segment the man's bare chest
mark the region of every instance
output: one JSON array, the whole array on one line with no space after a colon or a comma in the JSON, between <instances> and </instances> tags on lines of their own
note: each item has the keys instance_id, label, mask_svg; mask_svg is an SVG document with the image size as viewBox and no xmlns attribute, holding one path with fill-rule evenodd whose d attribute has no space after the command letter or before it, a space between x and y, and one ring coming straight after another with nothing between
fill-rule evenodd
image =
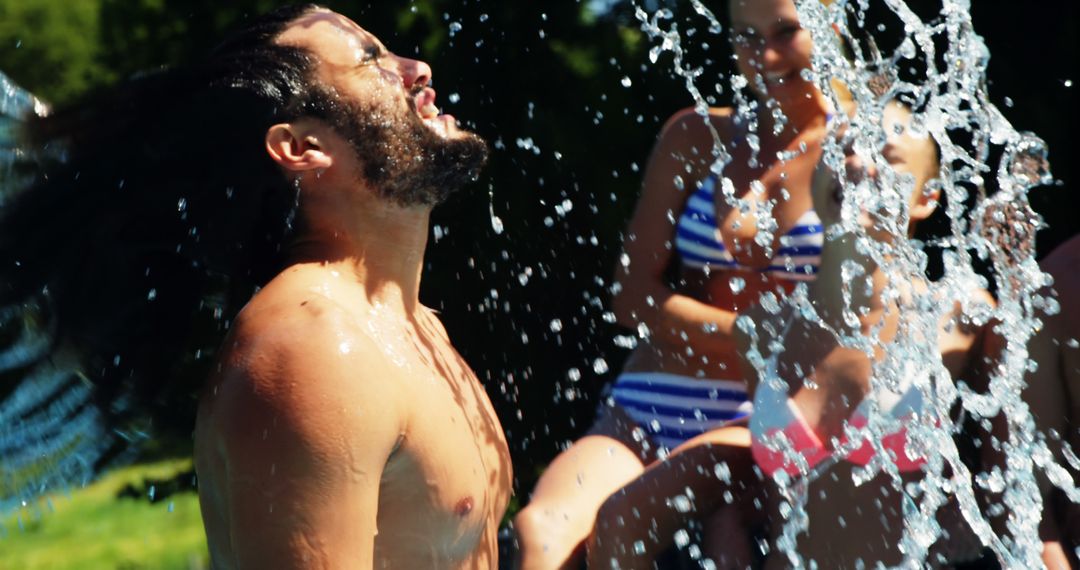
<instances>
[{"instance_id":1,"label":"man's bare chest","mask_svg":"<svg viewBox=\"0 0 1080 570\"><path fill-rule=\"evenodd\" d=\"M415 362L399 380L409 402L409 417L396 450L391 456L383 473L380 489L379 525L381 535L397 532L404 534L420 533L442 550L472 551L487 538L493 537L509 498L511 478L510 457L502 429L483 387L455 352L435 351L427 355L425 362Z\"/></svg>"}]
</instances>

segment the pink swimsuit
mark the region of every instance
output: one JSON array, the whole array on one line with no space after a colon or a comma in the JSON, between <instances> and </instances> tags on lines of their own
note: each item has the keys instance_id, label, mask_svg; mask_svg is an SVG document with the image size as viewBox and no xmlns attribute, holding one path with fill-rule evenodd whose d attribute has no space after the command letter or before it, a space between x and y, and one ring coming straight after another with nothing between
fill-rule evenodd
<instances>
[{"instance_id":1,"label":"pink swimsuit","mask_svg":"<svg viewBox=\"0 0 1080 570\"><path fill-rule=\"evenodd\" d=\"M801 411L788 395L788 382L780 381L776 371L776 354L767 361L766 375L755 391L754 411L750 418L750 429L752 436L751 451L759 468L769 477L780 469L793 476L799 476L834 455L804 418ZM878 398L880 413L889 414L902 422L918 414L923 408L922 392L913 385L910 374L905 377L903 394L885 391ZM905 450L907 443L907 429L901 429L882 438L882 447L889 452L900 471L918 471L926 461L922 457L910 458ZM865 441L856 450L842 457L835 458L864 466L873 458L875 451L869 441ZM866 426L869 400L864 399L855 410L849 421L853 427L862 428ZM841 446L848 441L841 436Z\"/></svg>"}]
</instances>

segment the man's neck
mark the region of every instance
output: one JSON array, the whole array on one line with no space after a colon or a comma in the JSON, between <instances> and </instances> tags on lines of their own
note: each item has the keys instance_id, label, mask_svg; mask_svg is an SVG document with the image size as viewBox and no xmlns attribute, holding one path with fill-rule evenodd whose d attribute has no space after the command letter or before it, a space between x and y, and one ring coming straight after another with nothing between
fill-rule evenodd
<instances>
[{"instance_id":1,"label":"man's neck","mask_svg":"<svg viewBox=\"0 0 1080 570\"><path fill-rule=\"evenodd\" d=\"M338 271L342 277L354 280L364 288L369 301L399 308L408 315L420 308L418 299L423 260L429 228L430 207L403 207L392 204L383 199L369 197L347 203L343 200L310 201L301 205L303 228L287 249L288 265L300 263L319 263L331 270ZM356 197L355 190L349 190L342 195Z\"/></svg>"}]
</instances>

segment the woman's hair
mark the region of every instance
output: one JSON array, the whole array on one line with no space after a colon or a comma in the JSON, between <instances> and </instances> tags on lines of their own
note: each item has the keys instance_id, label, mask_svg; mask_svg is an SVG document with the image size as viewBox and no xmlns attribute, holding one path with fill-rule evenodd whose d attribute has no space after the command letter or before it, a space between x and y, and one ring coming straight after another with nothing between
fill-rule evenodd
<instances>
[{"instance_id":1,"label":"woman's hair","mask_svg":"<svg viewBox=\"0 0 1080 570\"><path fill-rule=\"evenodd\" d=\"M10 349L0 351L0 408L0 421L31 424L76 385L89 385L87 406L96 406L110 431L123 430L135 419L152 417L157 426L188 430L194 418L194 397L229 323L251 294L281 268L283 246L291 230L297 190L265 152L264 137L269 126L307 116L327 118L334 106L328 91L313 80L314 59L306 50L275 44L275 39L294 20L319 7L307 4L286 7L246 22L199 64L142 74L109 91L24 125L23 140L31 158L19 165L24 187L14 189L0 208L0 338ZM36 369L63 366L73 370L69 381L38 394L39 402L10 404ZM18 345L32 338L47 338L37 351ZM4 437L0 437L0 456L6 453Z\"/></svg>"}]
</instances>

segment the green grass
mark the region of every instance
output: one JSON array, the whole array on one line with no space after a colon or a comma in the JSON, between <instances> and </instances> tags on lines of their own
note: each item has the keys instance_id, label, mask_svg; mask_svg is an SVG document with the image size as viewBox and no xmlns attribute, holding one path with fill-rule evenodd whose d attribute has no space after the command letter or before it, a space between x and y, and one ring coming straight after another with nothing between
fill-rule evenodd
<instances>
[{"instance_id":1,"label":"green grass","mask_svg":"<svg viewBox=\"0 0 1080 570\"><path fill-rule=\"evenodd\" d=\"M164 479L191 467L191 460L172 460L120 469L110 473L92 485L65 495L55 495L41 500L37 509L21 511L0 519L0 570L135 569L188 570L209 568L208 558L197 498L194 492L177 493L154 504L144 499L116 498L117 492L130 483L140 489L145 478Z\"/></svg>"}]
</instances>

